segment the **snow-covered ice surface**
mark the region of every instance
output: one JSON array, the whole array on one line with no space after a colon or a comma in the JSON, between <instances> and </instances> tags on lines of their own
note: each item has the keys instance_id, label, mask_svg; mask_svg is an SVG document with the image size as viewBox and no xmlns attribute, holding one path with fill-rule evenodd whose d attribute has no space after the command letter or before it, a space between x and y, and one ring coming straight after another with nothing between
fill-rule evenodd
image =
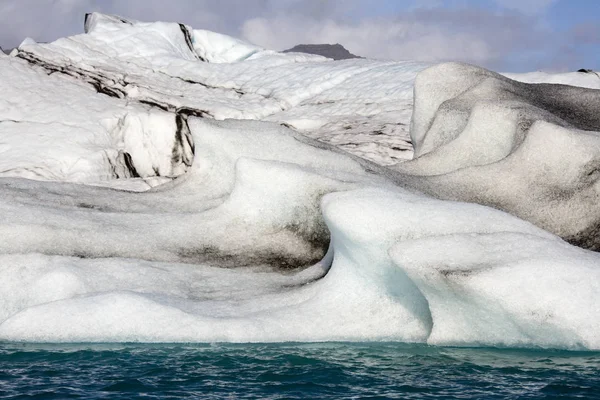
<instances>
[{"instance_id":1,"label":"snow-covered ice surface","mask_svg":"<svg viewBox=\"0 0 600 400\"><path fill-rule=\"evenodd\" d=\"M330 340L422 342L439 345L481 345L600 349L600 255L580 247L597 249L599 133L597 112L599 91L581 88L520 83L475 67L449 63L427 69L425 63L364 60L333 61L317 56L276 53L226 36L173 23L144 23L98 14L86 16L85 34L42 45L26 41L10 56L0 56L0 340L55 342L205 342L326 341ZM512 76L523 82L553 81L595 88L591 74L543 75ZM411 157L413 142L418 159L400 162Z\"/></svg>"}]
</instances>

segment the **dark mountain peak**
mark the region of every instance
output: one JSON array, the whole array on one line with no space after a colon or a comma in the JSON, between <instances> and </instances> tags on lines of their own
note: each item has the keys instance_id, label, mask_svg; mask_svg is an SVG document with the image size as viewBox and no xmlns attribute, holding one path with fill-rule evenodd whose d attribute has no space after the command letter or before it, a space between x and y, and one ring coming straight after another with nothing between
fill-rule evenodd
<instances>
[{"instance_id":1,"label":"dark mountain peak","mask_svg":"<svg viewBox=\"0 0 600 400\"><path fill-rule=\"evenodd\" d=\"M338 43L334 44L303 44L297 45L290 49L282 51L285 53L292 52L296 52L319 55L337 60L351 59L356 58L364 58L353 54L348 51L345 47Z\"/></svg>"}]
</instances>

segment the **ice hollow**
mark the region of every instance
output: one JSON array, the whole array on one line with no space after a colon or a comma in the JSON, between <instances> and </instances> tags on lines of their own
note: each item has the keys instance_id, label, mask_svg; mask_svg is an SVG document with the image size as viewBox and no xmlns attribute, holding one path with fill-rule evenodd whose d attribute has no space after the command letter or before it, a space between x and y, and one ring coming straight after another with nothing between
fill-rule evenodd
<instances>
[{"instance_id":1,"label":"ice hollow","mask_svg":"<svg viewBox=\"0 0 600 400\"><path fill-rule=\"evenodd\" d=\"M600 106L600 90L553 84L530 84L514 81L493 72L474 66L451 63L432 67L419 74L415 83L415 96L411 135L417 157L412 161L396 165L398 171L420 178L414 180L414 186L439 198L466 201L493 206L530 221L576 245L596 250L600 249L600 209L597 205L600 198L599 170L600 164L600 118L597 111Z\"/></svg>"}]
</instances>

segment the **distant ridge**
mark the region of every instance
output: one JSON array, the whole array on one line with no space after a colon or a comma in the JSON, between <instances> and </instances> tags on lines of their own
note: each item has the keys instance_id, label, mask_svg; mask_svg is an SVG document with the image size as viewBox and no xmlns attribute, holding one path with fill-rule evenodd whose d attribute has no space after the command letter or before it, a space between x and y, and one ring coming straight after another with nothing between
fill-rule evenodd
<instances>
[{"instance_id":1,"label":"distant ridge","mask_svg":"<svg viewBox=\"0 0 600 400\"><path fill-rule=\"evenodd\" d=\"M357 58L364 58L350 53L343 45L335 43L337 44L303 44L297 45L290 49L282 51L285 53L292 52L296 52L319 55L336 60L352 59Z\"/></svg>"}]
</instances>

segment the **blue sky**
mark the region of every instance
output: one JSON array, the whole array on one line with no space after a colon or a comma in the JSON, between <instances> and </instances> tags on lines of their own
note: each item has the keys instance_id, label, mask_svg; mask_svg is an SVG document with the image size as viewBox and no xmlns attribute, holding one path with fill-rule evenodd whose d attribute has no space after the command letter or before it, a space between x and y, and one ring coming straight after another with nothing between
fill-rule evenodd
<instances>
[{"instance_id":1,"label":"blue sky","mask_svg":"<svg viewBox=\"0 0 600 400\"><path fill-rule=\"evenodd\" d=\"M341 43L355 54L382 59L413 59L433 62L450 60L465 61L501 71L514 72L537 70L566 71L582 68L600 69L600 0L168 0L0 0L0 45L6 48L14 47L27 36L39 41L50 41L62 36L82 33L83 13L93 11L112 13L147 21L161 20L183 22L198 28L213 30L239 37L266 47L281 50L300 43Z\"/></svg>"}]
</instances>

